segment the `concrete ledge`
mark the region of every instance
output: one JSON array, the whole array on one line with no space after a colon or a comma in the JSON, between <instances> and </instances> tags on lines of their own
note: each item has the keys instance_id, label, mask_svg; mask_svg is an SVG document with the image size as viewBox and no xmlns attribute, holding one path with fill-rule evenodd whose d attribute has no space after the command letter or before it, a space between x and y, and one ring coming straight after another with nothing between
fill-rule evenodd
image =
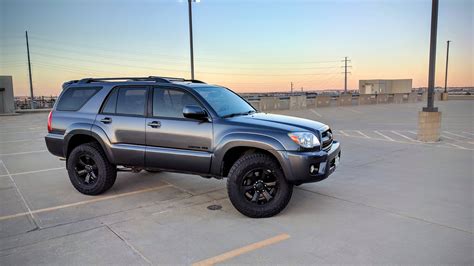
<instances>
[{"instance_id":1,"label":"concrete ledge","mask_svg":"<svg viewBox=\"0 0 474 266\"><path fill-rule=\"evenodd\" d=\"M46 108L42 109L19 109L15 111L18 113L39 113L50 112L51 110L51 108Z\"/></svg>"},{"instance_id":2,"label":"concrete ledge","mask_svg":"<svg viewBox=\"0 0 474 266\"><path fill-rule=\"evenodd\" d=\"M441 118L441 112L429 112L419 111L418 122L418 140L425 142L436 142L440 140Z\"/></svg>"},{"instance_id":3,"label":"concrete ledge","mask_svg":"<svg viewBox=\"0 0 474 266\"><path fill-rule=\"evenodd\" d=\"M448 100L474 100L474 95L448 95Z\"/></svg>"}]
</instances>

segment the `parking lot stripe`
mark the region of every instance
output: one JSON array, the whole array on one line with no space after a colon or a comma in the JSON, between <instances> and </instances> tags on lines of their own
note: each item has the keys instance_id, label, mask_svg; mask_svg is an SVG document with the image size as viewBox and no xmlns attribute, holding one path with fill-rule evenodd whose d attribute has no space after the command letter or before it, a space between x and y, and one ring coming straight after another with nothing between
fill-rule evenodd
<instances>
[{"instance_id":1,"label":"parking lot stripe","mask_svg":"<svg viewBox=\"0 0 474 266\"><path fill-rule=\"evenodd\" d=\"M445 135L441 134L441 137L447 139L457 141L457 139L450 137L449 137Z\"/></svg>"},{"instance_id":2,"label":"parking lot stripe","mask_svg":"<svg viewBox=\"0 0 474 266\"><path fill-rule=\"evenodd\" d=\"M355 113L361 114L363 112L355 110L351 108L345 108L348 110Z\"/></svg>"},{"instance_id":3,"label":"parking lot stripe","mask_svg":"<svg viewBox=\"0 0 474 266\"><path fill-rule=\"evenodd\" d=\"M467 137L462 135L457 134L447 131L443 131L444 133L459 137L465 139L471 139Z\"/></svg>"},{"instance_id":4,"label":"parking lot stripe","mask_svg":"<svg viewBox=\"0 0 474 266\"><path fill-rule=\"evenodd\" d=\"M385 138L386 139L391 141L395 141L395 140L387 136L376 130L374 130L374 134L375 133Z\"/></svg>"},{"instance_id":5,"label":"parking lot stripe","mask_svg":"<svg viewBox=\"0 0 474 266\"><path fill-rule=\"evenodd\" d=\"M309 110L318 116L318 117L322 117L323 116L314 110L312 109Z\"/></svg>"},{"instance_id":6,"label":"parking lot stripe","mask_svg":"<svg viewBox=\"0 0 474 266\"><path fill-rule=\"evenodd\" d=\"M214 257L197 262L192 264L194 266L207 266L212 265L226 261L230 259L266 246L274 244L290 238L290 235L286 234L281 234L271 238L251 244L240 248L236 249L230 251Z\"/></svg>"},{"instance_id":7,"label":"parking lot stripe","mask_svg":"<svg viewBox=\"0 0 474 266\"><path fill-rule=\"evenodd\" d=\"M468 150L468 149L459 145L458 145L451 143L447 143L445 144L450 145L461 149Z\"/></svg>"},{"instance_id":8,"label":"parking lot stripe","mask_svg":"<svg viewBox=\"0 0 474 266\"><path fill-rule=\"evenodd\" d=\"M18 187L15 181L12 176L11 176L9 171L6 166L2 160L0 160L0 162L5 170L10 180L14 186L23 203L27 210L28 211L23 214L25 215L29 215L31 218L36 228L40 228L40 224L39 223L36 219L31 210L26 200L21 192Z\"/></svg>"},{"instance_id":9,"label":"parking lot stripe","mask_svg":"<svg viewBox=\"0 0 474 266\"><path fill-rule=\"evenodd\" d=\"M43 172L57 170L65 169L65 167L60 167L56 168L52 168L39 170L23 172L13 173L9 174L12 176L28 174ZM0 177L9 176L5 174L6 175L0 175Z\"/></svg>"},{"instance_id":10,"label":"parking lot stripe","mask_svg":"<svg viewBox=\"0 0 474 266\"><path fill-rule=\"evenodd\" d=\"M18 140L4 141L0 142L0 144L7 143L25 142L30 141L34 141L39 140L44 138L30 138L28 139L22 139Z\"/></svg>"},{"instance_id":11,"label":"parking lot stripe","mask_svg":"<svg viewBox=\"0 0 474 266\"><path fill-rule=\"evenodd\" d=\"M356 130L354 131L366 138L371 138L369 136L358 130Z\"/></svg>"},{"instance_id":12,"label":"parking lot stripe","mask_svg":"<svg viewBox=\"0 0 474 266\"><path fill-rule=\"evenodd\" d=\"M4 154L0 154L0 156L5 156L20 155L24 154L39 153L48 151L46 149L44 150L33 151L25 152L10 153Z\"/></svg>"},{"instance_id":13,"label":"parking lot stripe","mask_svg":"<svg viewBox=\"0 0 474 266\"><path fill-rule=\"evenodd\" d=\"M411 138L395 131L389 131L392 133L404 138L409 140L411 141L418 142L418 140Z\"/></svg>"},{"instance_id":14,"label":"parking lot stripe","mask_svg":"<svg viewBox=\"0 0 474 266\"><path fill-rule=\"evenodd\" d=\"M342 130L337 131L339 132L345 136L350 136Z\"/></svg>"},{"instance_id":15,"label":"parking lot stripe","mask_svg":"<svg viewBox=\"0 0 474 266\"><path fill-rule=\"evenodd\" d=\"M67 204L51 207L35 210L29 212L19 213L11 215L3 216L0 217L0 221L10 219L27 215L30 213L35 214L53 211L83 205L102 201L119 198L133 195L148 192L159 190L168 187L173 187L169 184L166 185L155 187L129 192L114 195L106 196L98 196L93 198L93 199L81 201L73 203Z\"/></svg>"}]
</instances>

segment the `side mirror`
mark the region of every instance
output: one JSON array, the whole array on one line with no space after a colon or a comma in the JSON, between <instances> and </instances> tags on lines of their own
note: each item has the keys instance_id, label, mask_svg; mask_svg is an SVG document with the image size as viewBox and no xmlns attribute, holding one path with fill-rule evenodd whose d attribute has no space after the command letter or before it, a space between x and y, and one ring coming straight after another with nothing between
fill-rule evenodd
<instances>
[{"instance_id":1,"label":"side mirror","mask_svg":"<svg viewBox=\"0 0 474 266\"><path fill-rule=\"evenodd\" d=\"M183 108L183 116L187 118L201 120L207 120L208 116L207 112L202 108L200 106L192 105L188 105Z\"/></svg>"}]
</instances>

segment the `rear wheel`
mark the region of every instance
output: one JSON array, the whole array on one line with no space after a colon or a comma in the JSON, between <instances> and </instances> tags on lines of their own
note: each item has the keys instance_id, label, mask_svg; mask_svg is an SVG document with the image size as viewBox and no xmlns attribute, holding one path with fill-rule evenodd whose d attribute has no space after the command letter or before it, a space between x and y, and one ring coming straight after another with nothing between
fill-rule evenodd
<instances>
[{"instance_id":1,"label":"rear wheel","mask_svg":"<svg viewBox=\"0 0 474 266\"><path fill-rule=\"evenodd\" d=\"M283 173L278 163L270 156L263 154L251 154L243 156L237 160L230 170L228 175L227 186L228 194L232 204L237 210L248 217L257 218L271 217L279 213L287 206L292 194L293 186L287 182Z\"/></svg>"},{"instance_id":2,"label":"rear wheel","mask_svg":"<svg viewBox=\"0 0 474 266\"><path fill-rule=\"evenodd\" d=\"M72 184L79 192L89 195L98 195L110 189L115 182L117 173L115 165L111 164L100 146L94 143L86 143L78 146L74 148L68 157L66 163L69 177Z\"/></svg>"}]
</instances>

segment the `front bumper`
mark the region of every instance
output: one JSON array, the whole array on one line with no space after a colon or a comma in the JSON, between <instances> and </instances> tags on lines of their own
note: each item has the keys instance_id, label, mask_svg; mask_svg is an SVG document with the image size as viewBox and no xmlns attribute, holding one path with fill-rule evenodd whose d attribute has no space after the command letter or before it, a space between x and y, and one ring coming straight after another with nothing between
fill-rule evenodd
<instances>
[{"instance_id":1,"label":"front bumper","mask_svg":"<svg viewBox=\"0 0 474 266\"><path fill-rule=\"evenodd\" d=\"M333 141L330 151L304 152L290 151L282 152L286 162L286 177L288 181L296 185L299 185L303 183L316 182L321 181L325 179L334 172L338 165L341 154L341 149L339 141Z\"/></svg>"}]
</instances>

